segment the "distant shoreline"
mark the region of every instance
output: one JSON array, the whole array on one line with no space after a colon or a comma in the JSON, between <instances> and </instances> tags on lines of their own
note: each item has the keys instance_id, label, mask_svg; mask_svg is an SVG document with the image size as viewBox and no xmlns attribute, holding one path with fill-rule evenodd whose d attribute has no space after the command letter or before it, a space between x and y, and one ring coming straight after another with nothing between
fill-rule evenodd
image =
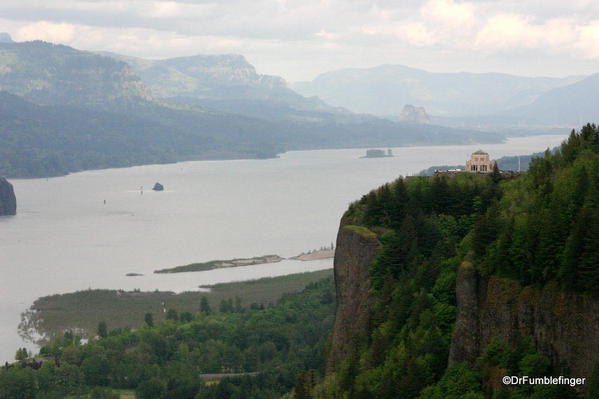
<instances>
[{"instance_id":1,"label":"distant shoreline","mask_svg":"<svg viewBox=\"0 0 599 399\"><path fill-rule=\"evenodd\" d=\"M57 178L67 176L78 173L116 169L123 169L137 167L157 165L170 165L188 162L219 161L260 160L271 160L280 158L280 155L290 152L330 150L339 150L366 149L366 146L359 145L357 146L328 146L313 148L292 149L283 151L267 156L249 156L243 153L233 154L226 156L203 155L195 157L184 157L180 159L165 161L152 161L127 165L117 165L77 170L65 171L62 173L52 173L45 175L26 176L10 174L0 174L8 179L15 180L27 180ZM395 148L429 147L448 146L466 146L474 144L479 144L484 145L505 143L508 139L541 136L563 136L567 133L550 131L543 134L520 135L506 136L500 141L477 142L473 143L466 142L460 143L418 143L398 145L389 146ZM363 156L359 159L375 158ZM388 145L380 145L384 147L389 147ZM386 157L384 158L392 158L397 156Z\"/></svg>"}]
</instances>

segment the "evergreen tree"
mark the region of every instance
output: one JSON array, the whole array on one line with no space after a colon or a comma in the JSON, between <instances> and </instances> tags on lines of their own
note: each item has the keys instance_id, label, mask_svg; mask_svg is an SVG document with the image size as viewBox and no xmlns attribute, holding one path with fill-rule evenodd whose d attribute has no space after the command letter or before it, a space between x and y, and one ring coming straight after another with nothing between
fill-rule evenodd
<instances>
[{"instance_id":1,"label":"evergreen tree","mask_svg":"<svg viewBox=\"0 0 599 399\"><path fill-rule=\"evenodd\" d=\"M594 209L589 212L589 216L586 221L584 241L578 267L578 280L581 287L585 290L591 292L597 292L597 287L599 287L599 210Z\"/></svg>"},{"instance_id":2,"label":"evergreen tree","mask_svg":"<svg viewBox=\"0 0 599 399\"><path fill-rule=\"evenodd\" d=\"M587 230L586 226L587 222L591 216L591 210L583 207L577 217L571 232L567 240L561 262L560 268L558 274L559 279L569 288L576 288L580 286L579 275L578 269L581 255L584 249L585 239L585 235Z\"/></svg>"},{"instance_id":3,"label":"evergreen tree","mask_svg":"<svg viewBox=\"0 0 599 399\"><path fill-rule=\"evenodd\" d=\"M97 335L101 338L105 338L108 336L107 323L104 321L100 321L98 324L97 331Z\"/></svg>"},{"instance_id":4,"label":"evergreen tree","mask_svg":"<svg viewBox=\"0 0 599 399\"><path fill-rule=\"evenodd\" d=\"M409 195L405 184L403 179L399 179L393 186L393 200L390 207L390 227L395 229L399 229L404 218L406 213L406 209L409 201Z\"/></svg>"},{"instance_id":5,"label":"evergreen tree","mask_svg":"<svg viewBox=\"0 0 599 399\"><path fill-rule=\"evenodd\" d=\"M169 309L166 314L166 319L168 320L177 321L179 320L179 316L177 311L174 309Z\"/></svg>"},{"instance_id":6,"label":"evergreen tree","mask_svg":"<svg viewBox=\"0 0 599 399\"><path fill-rule=\"evenodd\" d=\"M212 312L210 305L206 296L202 296L201 300L200 301L200 312L201 312L207 315L211 314Z\"/></svg>"},{"instance_id":7,"label":"evergreen tree","mask_svg":"<svg viewBox=\"0 0 599 399\"><path fill-rule=\"evenodd\" d=\"M29 356L28 350L25 348L19 348L17 351L14 359L21 363L25 363L28 360Z\"/></svg>"},{"instance_id":8,"label":"evergreen tree","mask_svg":"<svg viewBox=\"0 0 599 399\"><path fill-rule=\"evenodd\" d=\"M146 325L150 328L151 328L154 326L154 322L152 313L146 313L144 316L144 321Z\"/></svg>"}]
</instances>

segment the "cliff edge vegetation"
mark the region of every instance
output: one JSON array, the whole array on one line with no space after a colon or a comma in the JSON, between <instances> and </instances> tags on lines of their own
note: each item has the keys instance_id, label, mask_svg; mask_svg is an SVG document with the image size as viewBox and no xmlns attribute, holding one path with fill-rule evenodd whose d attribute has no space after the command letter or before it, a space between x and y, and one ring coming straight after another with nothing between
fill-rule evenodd
<instances>
[{"instance_id":1,"label":"cliff edge vegetation","mask_svg":"<svg viewBox=\"0 0 599 399\"><path fill-rule=\"evenodd\" d=\"M371 192L350 206L343 218L338 238L335 271L337 294L336 320L324 379L313 385L296 388L296 392L309 392L309 398L419 399L464 398L474 399L567 398L599 397L599 365L599 134L597 127L590 124L571 134L559 149L532 160L529 171L517 177L503 178L497 173L484 176L465 173L454 176L412 177L395 181ZM587 378L583 385L504 385L500 379L505 376L558 376Z\"/></svg>"}]
</instances>

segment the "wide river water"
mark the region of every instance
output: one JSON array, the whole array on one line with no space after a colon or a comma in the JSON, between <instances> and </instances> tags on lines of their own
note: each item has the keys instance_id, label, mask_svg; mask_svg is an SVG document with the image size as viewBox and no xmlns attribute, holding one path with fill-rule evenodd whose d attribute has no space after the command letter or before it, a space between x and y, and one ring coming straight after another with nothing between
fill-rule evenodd
<instances>
[{"instance_id":1,"label":"wide river water","mask_svg":"<svg viewBox=\"0 0 599 399\"><path fill-rule=\"evenodd\" d=\"M366 149L326 150L289 152L276 159L262 160L206 161L90 171L49 179L12 180L18 200L18 216L0 218L0 361L11 360L18 346L24 345L17 333L20 315L37 297L91 288L99 288L185 291L196 289L198 285L243 280L332 267L332 260L305 262L287 260L280 263L201 272L164 275L151 274L153 270L201 261L275 254L287 257L327 245L335 240L340 217L349 204L370 190L401 175L414 174L432 165L463 164L480 145L393 148L394 158L361 159ZM535 136L510 139L505 143L483 146L492 158L537 152L559 144L566 136ZM155 182L163 183L166 191L154 193L151 189ZM144 273L142 277L125 277L128 272Z\"/></svg>"}]
</instances>

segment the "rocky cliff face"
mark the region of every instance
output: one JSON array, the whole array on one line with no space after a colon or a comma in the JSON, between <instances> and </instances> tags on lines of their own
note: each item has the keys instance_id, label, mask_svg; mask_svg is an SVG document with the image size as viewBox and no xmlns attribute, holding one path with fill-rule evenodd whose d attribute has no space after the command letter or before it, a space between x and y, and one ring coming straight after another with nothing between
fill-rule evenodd
<instances>
[{"instance_id":1,"label":"rocky cliff face","mask_svg":"<svg viewBox=\"0 0 599 399\"><path fill-rule=\"evenodd\" d=\"M60 45L56 45L39 41L19 43L0 42L0 88L40 105L69 105L99 109L120 110L121 104L131 101L152 100L151 92L133 72L127 64L110 58Z\"/></svg>"},{"instance_id":2,"label":"rocky cliff face","mask_svg":"<svg viewBox=\"0 0 599 399\"><path fill-rule=\"evenodd\" d=\"M590 377L599 349L599 300L586 296L565 292L552 283L542 288L523 287L517 282L494 276L484 279L469 263L465 262L461 265L458 275L456 289L458 305L458 313L450 350L449 365L465 361L472 363L482 354L492 338L496 337L504 342L514 343L521 337L533 337L537 349L548 357L556 370L564 375L575 377Z\"/></svg>"},{"instance_id":3,"label":"rocky cliff face","mask_svg":"<svg viewBox=\"0 0 599 399\"><path fill-rule=\"evenodd\" d=\"M224 98L269 98L277 95L279 91L288 92L286 82L280 77L258 74L255 68L242 55L200 55L160 60L150 60L113 54L107 54L111 57L125 62L131 66L136 74L151 88L153 94L160 98L188 97L205 99Z\"/></svg>"},{"instance_id":4,"label":"rocky cliff face","mask_svg":"<svg viewBox=\"0 0 599 399\"><path fill-rule=\"evenodd\" d=\"M484 277L468 262L463 262L459 269L456 287L458 311L450 349L449 366L462 362L474 364L475 360L485 352L487 346L494 337L505 343L515 344L523 337L532 337L538 350L549 358L555 371L566 376L590 378L599 348L599 299L564 291L553 283L540 288L521 286L518 282L496 276ZM333 333L332 346L327 361L327 373L333 372L342 361L348 358L368 333L369 325L369 308L371 304L369 269L382 246L374 233L363 227L348 225L343 220L338 234L334 269L337 301L336 318Z\"/></svg>"},{"instance_id":5,"label":"rocky cliff face","mask_svg":"<svg viewBox=\"0 0 599 399\"><path fill-rule=\"evenodd\" d=\"M334 263L334 274L336 286L336 298L337 302L336 317L333 332L332 348L327 360L327 371L331 371L356 348L356 344L368 329L370 297L369 299L370 284L369 269L381 246L375 234L362 227L347 225L343 220L337 237L336 252Z\"/></svg>"},{"instance_id":6,"label":"rocky cliff face","mask_svg":"<svg viewBox=\"0 0 599 399\"><path fill-rule=\"evenodd\" d=\"M16 215L16 200L12 184L8 182L5 178L0 177L0 216L9 215Z\"/></svg>"}]
</instances>

